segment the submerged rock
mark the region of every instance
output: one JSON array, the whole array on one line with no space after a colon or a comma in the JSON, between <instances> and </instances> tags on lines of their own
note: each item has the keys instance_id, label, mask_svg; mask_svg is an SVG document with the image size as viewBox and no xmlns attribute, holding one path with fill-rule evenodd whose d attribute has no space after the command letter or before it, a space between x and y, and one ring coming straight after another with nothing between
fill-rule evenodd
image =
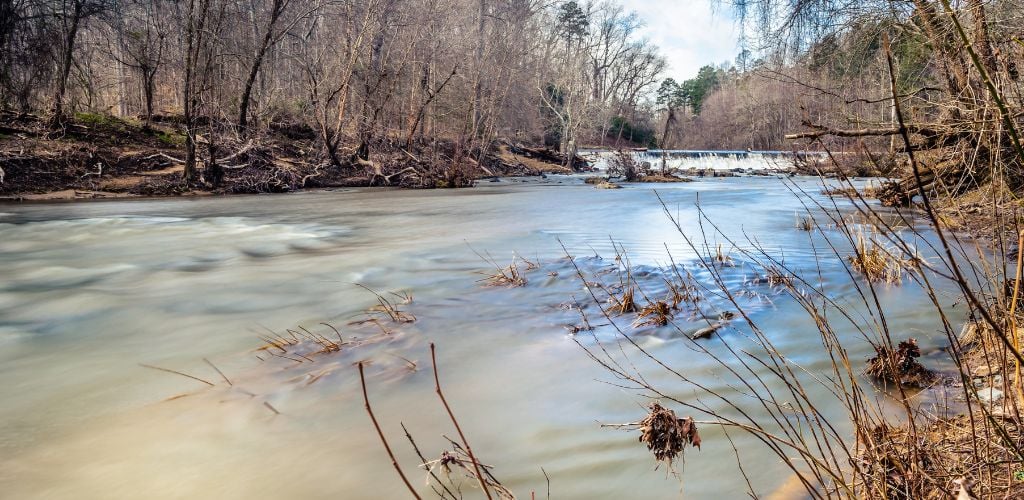
<instances>
[{"instance_id":1,"label":"submerged rock","mask_svg":"<svg viewBox=\"0 0 1024 500\"><path fill-rule=\"evenodd\" d=\"M702 328L694 332L691 336L693 340L709 337L724 326L724 323L718 322L706 327Z\"/></svg>"}]
</instances>

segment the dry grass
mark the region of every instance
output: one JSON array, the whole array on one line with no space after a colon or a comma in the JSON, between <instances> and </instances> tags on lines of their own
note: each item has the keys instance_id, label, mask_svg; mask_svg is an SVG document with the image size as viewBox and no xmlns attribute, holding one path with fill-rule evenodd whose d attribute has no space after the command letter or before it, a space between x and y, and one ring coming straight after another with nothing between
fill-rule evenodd
<instances>
[{"instance_id":1,"label":"dry grass","mask_svg":"<svg viewBox=\"0 0 1024 500\"><path fill-rule=\"evenodd\" d=\"M725 251L722 244L717 244L716 251L713 257L713 262L718 265L726 267L733 267L735 263L729 252Z\"/></svg>"},{"instance_id":2,"label":"dry grass","mask_svg":"<svg viewBox=\"0 0 1024 500\"><path fill-rule=\"evenodd\" d=\"M433 478L440 483L440 477L446 478L444 486L457 491L462 483L470 484L478 481L473 460L458 443L451 441L453 451L443 450L439 458L421 463L421 467L427 471L429 477ZM497 498L508 500L515 500L515 495L498 481L491 473L492 466L481 464L475 464L479 466L486 486L493 491ZM441 493L442 498L446 497Z\"/></svg>"},{"instance_id":3,"label":"dry grass","mask_svg":"<svg viewBox=\"0 0 1024 500\"><path fill-rule=\"evenodd\" d=\"M863 230L856 234L854 254L849 256L848 260L853 270L861 274L871 282L895 285L901 284L905 274L913 268L912 263L898 255L898 250L888 248L876 238Z\"/></svg>"},{"instance_id":4,"label":"dry grass","mask_svg":"<svg viewBox=\"0 0 1024 500\"><path fill-rule=\"evenodd\" d=\"M413 298L409 293L388 292L388 294L398 299L397 302L361 284L355 284L375 295L378 303L367 310L367 319L354 322L354 324L366 323L378 318L388 320L394 323L412 323L416 321L416 317L409 313L402 311L399 307L400 304L408 304L412 302Z\"/></svg>"},{"instance_id":5,"label":"dry grass","mask_svg":"<svg viewBox=\"0 0 1024 500\"><path fill-rule=\"evenodd\" d=\"M639 310L637 317L633 324L634 328L645 326L666 326L672 316L672 309L669 304L663 301L655 301L648 304Z\"/></svg>"},{"instance_id":6,"label":"dry grass","mask_svg":"<svg viewBox=\"0 0 1024 500\"><path fill-rule=\"evenodd\" d=\"M803 216L797 215L796 220L796 228L800 230L809 232L814 229L814 219L809 215L805 215Z\"/></svg>"},{"instance_id":7,"label":"dry grass","mask_svg":"<svg viewBox=\"0 0 1024 500\"><path fill-rule=\"evenodd\" d=\"M766 285L773 288L784 287L793 287L795 284L795 279L777 266L773 265L769 265L765 267L763 276L756 277L745 283L747 285Z\"/></svg>"},{"instance_id":8,"label":"dry grass","mask_svg":"<svg viewBox=\"0 0 1024 500\"><path fill-rule=\"evenodd\" d=\"M621 297L617 297L613 294L609 294L610 311L619 315L638 312L638 308L635 302L635 287L629 285Z\"/></svg>"},{"instance_id":9,"label":"dry grass","mask_svg":"<svg viewBox=\"0 0 1024 500\"><path fill-rule=\"evenodd\" d=\"M991 422L982 411L973 414L932 420L921 425L914 431L905 426L880 425L866 433L861 443L862 453L857 457L860 464L875 481L871 482L870 498L938 500L943 499L1024 498L1024 482L1020 481L1021 459L1017 451L1024 445L1024 436L1018 423L1011 419L996 415ZM972 460L973 450L986 450L985 461ZM991 426L992 422L998 423L1007 434L1002 435ZM970 496L958 496L963 491ZM909 464L918 464L910 469Z\"/></svg>"},{"instance_id":10,"label":"dry grass","mask_svg":"<svg viewBox=\"0 0 1024 500\"><path fill-rule=\"evenodd\" d=\"M488 287L504 287L513 288L526 286L526 280L514 258L511 264L505 267L496 266L493 274L486 275L481 279L476 281Z\"/></svg>"},{"instance_id":11,"label":"dry grass","mask_svg":"<svg viewBox=\"0 0 1024 500\"><path fill-rule=\"evenodd\" d=\"M779 268L775 266L768 266L766 269L766 274L765 278L769 286L774 287L790 287L794 286L794 279Z\"/></svg>"}]
</instances>

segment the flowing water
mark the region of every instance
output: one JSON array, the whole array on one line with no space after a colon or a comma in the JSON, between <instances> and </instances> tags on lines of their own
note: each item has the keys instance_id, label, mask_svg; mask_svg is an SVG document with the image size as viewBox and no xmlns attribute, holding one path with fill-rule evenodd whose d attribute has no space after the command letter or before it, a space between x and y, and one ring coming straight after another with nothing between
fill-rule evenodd
<instances>
[{"instance_id":1,"label":"flowing water","mask_svg":"<svg viewBox=\"0 0 1024 500\"><path fill-rule=\"evenodd\" d=\"M704 151L682 150L644 150L633 152L631 156L640 164L645 164L656 170L661 168L663 161L666 168L686 171L695 170L740 171L751 172L769 170L784 170L792 168L794 159L811 160L809 161L823 160L827 158L824 154L811 152L796 153L784 151ZM609 156L601 151L593 151L586 154L595 161L597 168L603 168Z\"/></svg>"},{"instance_id":2,"label":"flowing water","mask_svg":"<svg viewBox=\"0 0 1024 500\"><path fill-rule=\"evenodd\" d=\"M399 423L404 423L428 457L437 457L454 431L433 391L428 343L436 343L444 390L476 453L519 497L545 497L549 483L552 498L739 498L746 491L731 446L719 427L703 426L703 449L688 451L678 479L659 467L633 433L598 426L640 420L648 400L620 386L574 342L593 347L593 336L570 336L564 326L578 323L580 314L559 305L587 298L562 245L587 269L615 267L613 240L627 250L631 266L648 275L669 262L666 245L677 263L691 269L696 256L671 225L652 189L656 188L687 233L700 237L696 201L721 229L749 249L745 234L795 268L813 271L822 235L796 230L794 219L803 206L780 179L769 177L703 179L687 184L629 186L618 190L597 190L572 177L551 177L547 183L504 181L462 191L321 191L285 195L0 206L0 497L21 499L196 498L402 498L406 495L364 411L355 363L365 359L372 405L402 464L425 495L430 493ZM778 347L811 372L829 373L829 363L813 324L792 300L765 288L763 297L746 305ZM722 369L669 327L636 329L636 340L676 369L746 404ZM322 321L340 327L344 338L378 339L306 362L270 356L259 336L299 325L333 337ZM893 330L920 338L927 350L944 343L926 297L914 286L880 288ZM414 300L400 308L418 319L412 324L381 323L392 335L374 337L375 324L351 325L377 299L354 282L378 290L408 291ZM786 469L754 440L732 432L758 493L769 493L787 480ZM489 267L480 254L507 265L516 253L543 266L527 273L526 287L484 287L478 281ZM855 290L836 258L825 255L819 272L836 298L843 299ZM659 372L650 376L682 399L692 398L694 391ZM849 332L853 360L867 359L871 349ZM817 179L794 180L813 199L823 200ZM740 286L752 271L739 265L729 276L731 286ZM139 364L177 370L215 383L216 387ZM741 338L743 325L721 331L721 338ZM612 343L616 335L605 325L594 333ZM821 401L829 401L826 390L810 388ZM712 339L707 346L721 355L724 346ZM204 358L234 383L229 387Z\"/></svg>"}]
</instances>

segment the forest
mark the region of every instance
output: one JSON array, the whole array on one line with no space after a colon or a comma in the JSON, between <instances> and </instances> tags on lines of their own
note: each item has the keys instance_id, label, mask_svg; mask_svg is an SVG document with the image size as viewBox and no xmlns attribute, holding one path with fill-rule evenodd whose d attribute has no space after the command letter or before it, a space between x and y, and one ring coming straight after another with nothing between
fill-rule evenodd
<instances>
[{"instance_id":1,"label":"forest","mask_svg":"<svg viewBox=\"0 0 1024 500\"><path fill-rule=\"evenodd\" d=\"M768 0L718 4L720 9L735 17L743 35L735 62L706 66L690 78L671 78L658 48L640 36L641 19L616 1L547 3L534 0L228 1L4 0L0 30L0 91L6 136L42 137L35 155L2 152L9 192L41 161L61 159L74 171L64 177L88 176L93 167L75 151L49 151L47 139L135 132L148 153L128 161L107 151L89 151L107 160L108 169L180 170L184 185L215 187L236 170L250 173L251 190L285 190L347 176L388 185L406 176L419 186L467 185L476 177L529 169L511 149L572 170L580 147L657 147L675 149L782 150L823 146L879 153L898 149L888 92L883 38L891 45L897 86L915 134L947 164L1001 162L1000 144L1013 139L1016 116L1007 115L1019 95L1017 60L1022 56L1020 6L1013 1L945 3L924 1L806 2L793 6ZM532 153L515 146L549 148L549 154ZM962 187L986 182L982 173Z\"/></svg>"},{"instance_id":2,"label":"forest","mask_svg":"<svg viewBox=\"0 0 1024 500\"><path fill-rule=\"evenodd\" d=\"M653 110L648 97L666 65L656 48L637 35L641 20L614 1L552 4L533 0L228 1L4 0L0 42L0 88L8 136L20 130L17 124L38 116L54 138L86 131L74 125L129 125L158 139L154 147L181 147L180 155L162 155L163 167L180 164L185 185L219 185L227 170L251 166L273 171L277 178L315 180L327 171L368 171L388 185L401 172L423 179L417 184L463 185L487 170L488 154L497 150L498 141L546 147L570 160L582 145L614 143L629 131L650 129ZM19 161L29 167L30 158L4 158L10 181L14 182Z\"/></svg>"}]
</instances>

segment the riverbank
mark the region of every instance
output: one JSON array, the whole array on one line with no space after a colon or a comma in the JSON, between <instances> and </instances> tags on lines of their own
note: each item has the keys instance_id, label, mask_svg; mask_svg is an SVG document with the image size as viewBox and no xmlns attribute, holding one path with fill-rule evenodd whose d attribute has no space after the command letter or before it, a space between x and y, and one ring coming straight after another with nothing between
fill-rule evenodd
<instances>
[{"instance_id":1,"label":"riverbank","mask_svg":"<svg viewBox=\"0 0 1024 500\"><path fill-rule=\"evenodd\" d=\"M421 139L405 146L385 138L370 142L365 158L349 153L345 166L324 162L313 130L304 125L276 123L263 136L247 138L218 138L213 145L208 138L198 137L203 150L199 168L202 174L211 157L221 173L215 178L209 175L190 186L183 183L185 135L174 117L158 117L148 124L97 114L77 114L74 122L57 131L47 128L42 118L32 115L0 114L0 200L58 200L285 192L314 188L388 186L407 188L439 188L472 186L479 179L512 176L538 176L548 173L568 173L563 156L550 150L499 140L486 151L461 151L457 144L441 139ZM580 168L588 168L585 160L576 159Z\"/></svg>"},{"instance_id":2,"label":"riverbank","mask_svg":"<svg viewBox=\"0 0 1024 500\"><path fill-rule=\"evenodd\" d=\"M876 234L865 237L863 233L851 234L865 250L862 259L896 260L916 274L957 284L956 302L963 304L969 313L965 323L952 322L942 327L948 340L943 359L924 364L934 382L899 388L899 393L913 398L922 387L925 394L937 388L951 395L929 409L922 405L907 405L903 418L895 420L864 418L858 428L859 460L864 466L865 487L875 495L916 498L1016 498L1024 494L1024 434L1020 425L1022 397L1019 363L1022 317L1019 306L1024 295L1017 285L1020 281L1020 200L1009 191L992 182L956 196L939 196L927 188L932 213L913 192L894 208L903 208L899 220L877 223ZM868 207L859 200L879 199L883 205L893 205L886 195L900 181L858 189L851 186L825 190L823 194ZM914 225L922 223L941 230L945 237L931 243L939 254L924 266L913 253L921 233ZM909 344L916 353L890 356L889 367L873 366L882 371L910 372L921 352ZM958 306L935 302L936 313L946 321ZM892 340L882 346L902 341L906 332L894 331ZM916 280L925 290L931 290L935 282ZM892 244L877 244L879 238L887 238ZM889 329L880 338L889 338Z\"/></svg>"}]
</instances>

